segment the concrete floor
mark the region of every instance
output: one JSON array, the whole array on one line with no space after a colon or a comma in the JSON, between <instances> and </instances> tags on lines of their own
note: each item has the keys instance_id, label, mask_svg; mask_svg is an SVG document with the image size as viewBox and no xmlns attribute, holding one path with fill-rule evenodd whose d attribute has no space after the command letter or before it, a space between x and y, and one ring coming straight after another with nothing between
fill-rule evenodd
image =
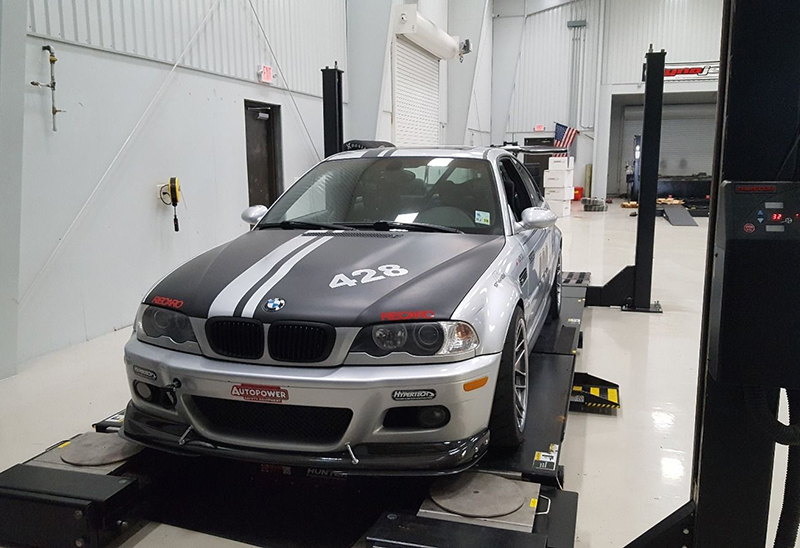
<instances>
[{"instance_id":1,"label":"concrete floor","mask_svg":"<svg viewBox=\"0 0 800 548\"><path fill-rule=\"evenodd\" d=\"M698 218L699 227L674 227L657 218L653 296L664 305L664 315L628 313L610 309L586 309L584 349L578 357L578 369L620 383L623 408L616 417L570 414L562 462L566 468L566 489L581 493L576 547L619 548L688 500L691 466L700 321L707 220ZM129 335L127 328L24 364L18 376L0 381L0 471L41 452L57 441L88 429L94 422L123 408L129 396L122 364L122 347ZM625 266L633 263L636 220L614 203L607 213L585 213L573 206L573 216L558 222L564 233L564 269L591 271L594 283L603 283ZM241 544L162 525L149 524L124 544L128 547L170 546L174 547L233 546ZM775 474L777 484L781 483L787 453L779 448ZM780 498L778 490L773 498L773 517L778 513Z\"/></svg>"}]
</instances>

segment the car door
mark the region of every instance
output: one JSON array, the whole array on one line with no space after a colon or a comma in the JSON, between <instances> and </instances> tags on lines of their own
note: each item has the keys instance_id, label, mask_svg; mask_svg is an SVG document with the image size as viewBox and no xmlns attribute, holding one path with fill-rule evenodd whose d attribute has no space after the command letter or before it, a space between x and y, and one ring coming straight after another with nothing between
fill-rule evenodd
<instances>
[{"instance_id":1,"label":"car door","mask_svg":"<svg viewBox=\"0 0 800 548\"><path fill-rule=\"evenodd\" d=\"M514 221L516 221L513 238L517 241L521 249L520 261L524 266L519 275L519 280L525 303L525 314L530 336L535 334L541 322L540 313L543 304L546 300L546 292L542 291L541 268L541 252L549 236L548 231L540 229L525 229L519 224L523 210L530 207L543 205L541 199L536 193L531 193L523 177L523 172L517 168L518 162L510 157L504 157L498 162L509 205ZM528 179L531 177L524 171Z\"/></svg>"},{"instance_id":2,"label":"car door","mask_svg":"<svg viewBox=\"0 0 800 548\"><path fill-rule=\"evenodd\" d=\"M546 237L542 239L541 246L537 251L537 264L535 269L539 276L545 296L552 285L557 263L556 253L557 245L557 229L554 225L546 229L542 229L541 232L545 233ZM539 207L548 207L545 201L528 170L521 163L514 161L515 165L520 173L523 182L531 195L534 206Z\"/></svg>"}]
</instances>

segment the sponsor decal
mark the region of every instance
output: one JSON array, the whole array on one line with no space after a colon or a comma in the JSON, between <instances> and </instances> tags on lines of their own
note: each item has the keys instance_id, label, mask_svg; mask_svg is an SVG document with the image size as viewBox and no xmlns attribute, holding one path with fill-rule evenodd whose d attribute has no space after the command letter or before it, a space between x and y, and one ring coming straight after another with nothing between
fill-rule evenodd
<instances>
[{"instance_id":1,"label":"sponsor decal","mask_svg":"<svg viewBox=\"0 0 800 548\"><path fill-rule=\"evenodd\" d=\"M148 370L136 365L134 365L132 369L134 374L152 381L157 381L157 375L155 372Z\"/></svg>"},{"instance_id":2,"label":"sponsor decal","mask_svg":"<svg viewBox=\"0 0 800 548\"><path fill-rule=\"evenodd\" d=\"M176 309L180 309L184 304L184 300L174 299L170 298L161 296L155 296L152 301L152 304Z\"/></svg>"},{"instance_id":3,"label":"sponsor decal","mask_svg":"<svg viewBox=\"0 0 800 548\"><path fill-rule=\"evenodd\" d=\"M416 390L397 390L393 391L392 396L393 400L398 401L433 400L436 396L436 391L432 389L420 389Z\"/></svg>"},{"instance_id":4,"label":"sponsor decal","mask_svg":"<svg viewBox=\"0 0 800 548\"><path fill-rule=\"evenodd\" d=\"M494 287L498 287L506 277L505 273L498 270L497 270L492 273L492 278L493 276L494 284L493 282Z\"/></svg>"},{"instance_id":5,"label":"sponsor decal","mask_svg":"<svg viewBox=\"0 0 800 548\"><path fill-rule=\"evenodd\" d=\"M696 63L666 63L664 71L665 80L671 81L686 80L715 80L719 78L720 67L719 62L700 62ZM643 64L642 81L645 82L646 64Z\"/></svg>"},{"instance_id":6,"label":"sponsor decal","mask_svg":"<svg viewBox=\"0 0 800 548\"><path fill-rule=\"evenodd\" d=\"M285 299L279 298L271 298L266 301L264 306L265 310L272 312L278 311L284 307L286 303Z\"/></svg>"},{"instance_id":7,"label":"sponsor decal","mask_svg":"<svg viewBox=\"0 0 800 548\"><path fill-rule=\"evenodd\" d=\"M738 193L777 193L777 185L761 184L763 185L755 184L751 184L749 185L736 185L735 190Z\"/></svg>"},{"instance_id":8,"label":"sponsor decal","mask_svg":"<svg viewBox=\"0 0 800 548\"><path fill-rule=\"evenodd\" d=\"M386 312L381 312L381 321L413 320L426 319L430 319L434 318L434 310L418 310L416 311L408 311Z\"/></svg>"},{"instance_id":9,"label":"sponsor decal","mask_svg":"<svg viewBox=\"0 0 800 548\"><path fill-rule=\"evenodd\" d=\"M308 468L306 473L306 477L323 478L339 480L346 480L347 478L346 474L340 471L326 469L316 468Z\"/></svg>"},{"instance_id":10,"label":"sponsor decal","mask_svg":"<svg viewBox=\"0 0 800 548\"><path fill-rule=\"evenodd\" d=\"M280 403L289 399L288 390L282 388L277 386L272 386L245 384L236 384L231 389L231 395L249 401L276 403Z\"/></svg>"},{"instance_id":11,"label":"sponsor decal","mask_svg":"<svg viewBox=\"0 0 800 548\"><path fill-rule=\"evenodd\" d=\"M491 225L490 212L475 210L474 213L474 222L477 224L487 225Z\"/></svg>"}]
</instances>

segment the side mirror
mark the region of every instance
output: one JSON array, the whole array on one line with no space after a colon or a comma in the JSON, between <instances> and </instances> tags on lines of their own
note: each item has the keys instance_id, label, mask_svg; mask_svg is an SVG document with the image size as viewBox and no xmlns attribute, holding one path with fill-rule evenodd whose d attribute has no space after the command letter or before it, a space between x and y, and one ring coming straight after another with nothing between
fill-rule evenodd
<instances>
[{"instance_id":1,"label":"side mirror","mask_svg":"<svg viewBox=\"0 0 800 548\"><path fill-rule=\"evenodd\" d=\"M542 207L531 207L523 210L521 223L525 229L544 229L552 226L557 222L557 217L550 209Z\"/></svg>"},{"instance_id":2,"label":"side mirror","mask_svg":"<svg viewBox=\"0 0 800 548\"><path fill-rule=\"evenodd\" d=\"M251 225L256 225L266 214L268 210L267 206L261 205L255 205L249 207L242 212L241 217L242 220Z\"/></svg>"}]
</instances>

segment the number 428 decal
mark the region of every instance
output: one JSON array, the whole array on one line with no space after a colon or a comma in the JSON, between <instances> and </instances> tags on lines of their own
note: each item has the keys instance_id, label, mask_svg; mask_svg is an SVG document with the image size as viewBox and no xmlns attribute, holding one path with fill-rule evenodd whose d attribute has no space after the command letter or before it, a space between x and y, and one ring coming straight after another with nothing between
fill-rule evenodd
<instances>
[{"instance_id":1,"label":"number 428 decal","mask_svg":"<svg viewBox=\"0 0 800 548\"><path fill-rule=\"evenodd\" d=\"M360 283L365 284L385 279L387 277L394 277L403 276L408 274L408 270L396 264L380 265L377 270L369 268L359 269L352 272L351 276L356 277L360 277L360 280L349 277L343 273L336 274L331 281L329 285L330 288L349 287L353 287Z\"/></svg>"}]
</instances>

